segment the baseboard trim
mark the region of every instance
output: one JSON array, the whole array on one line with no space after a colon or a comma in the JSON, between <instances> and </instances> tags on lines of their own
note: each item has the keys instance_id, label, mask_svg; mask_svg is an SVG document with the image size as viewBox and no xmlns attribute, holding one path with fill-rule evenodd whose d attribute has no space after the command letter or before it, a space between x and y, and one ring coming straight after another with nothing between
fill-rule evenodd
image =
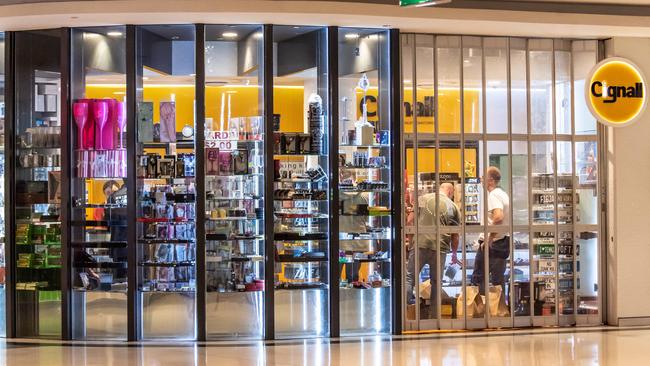
<instances>
[{"instance_id":1,"label":"baseboard trim","mask_svg":"<svg viewBox=\"0 0 650 366\"><path fill-rule=\"evenodd\" d=\"M618 326L620 327L635 326L646 326L650 325L650 317L626 317L622 318L618 318Z\"/></svg>"}]
</instances>

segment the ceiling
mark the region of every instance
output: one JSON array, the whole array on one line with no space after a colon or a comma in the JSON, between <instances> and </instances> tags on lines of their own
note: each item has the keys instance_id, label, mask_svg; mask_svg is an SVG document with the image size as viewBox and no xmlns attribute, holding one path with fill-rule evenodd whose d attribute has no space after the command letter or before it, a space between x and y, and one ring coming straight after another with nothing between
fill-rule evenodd
<instances>
[{"instance_id":1,"label":"ceiling","mask_svg":"<svg viewBox=\"0 0 650 366\"><path fill-rule=\"evenodd\" d=\"M448 5L422 8L399 8L396 0L185 0L94 0L58 2L51 0L0 0L0 30L16 30L53 28L65 26L80 27L114 24L180 24L187 23L224 24L251 24L308 25L376 28L381 27L398 28L405 32L540 37L589 38L608 38L613 36L650 37L650 0L556 0L551 2L540 0L455 0Z\"/></svg>"}]
</instances>

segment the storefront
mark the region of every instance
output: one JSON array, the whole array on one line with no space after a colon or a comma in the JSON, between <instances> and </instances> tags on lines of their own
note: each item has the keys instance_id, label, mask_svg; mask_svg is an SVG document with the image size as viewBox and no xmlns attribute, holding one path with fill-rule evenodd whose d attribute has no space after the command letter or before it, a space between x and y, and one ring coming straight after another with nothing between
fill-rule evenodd
<instances>
[{"instance_id":1,"label":"storefront","mask_svg":"<svg viewBox=\"0 0 650 366\"><path fill-rule=\"evenodd\" d=\"M6 328L9 337L34 338L149 340L273 339L383 334L442 329L602 324L603 299L599 290L602 284L600 146L599 126L588 111L583 96L584 77L603 55L600 41L402 34L397 29L298 26L182 24L72 28L9 32L4 35L5 206ZM496 221L487 204L496 187L509 201ZM482 238L505 245L497 258L492 250L476 260ZM441 201L453 212L441 212Z\"/></svg>"}]
</instances>

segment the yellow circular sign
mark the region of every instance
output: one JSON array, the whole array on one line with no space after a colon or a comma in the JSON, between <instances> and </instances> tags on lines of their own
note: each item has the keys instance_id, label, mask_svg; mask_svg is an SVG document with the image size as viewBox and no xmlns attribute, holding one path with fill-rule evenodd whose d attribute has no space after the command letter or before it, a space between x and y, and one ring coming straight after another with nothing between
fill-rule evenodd
<instances>
[{"instance_id":1,"label":"yellow circular sign","mask_svg":"<svg viewBox=\"0 0 650 366\"><path fill-rule=\"evenodd\" d=\"M639 118L643 113L647 105L646 82L641 70L633 63L626 59L615 57L604 60L595 66L589 75L585 84L587 105L596 119L602 123L617 127L629 125Z\"/></svg>"}]
</instances>

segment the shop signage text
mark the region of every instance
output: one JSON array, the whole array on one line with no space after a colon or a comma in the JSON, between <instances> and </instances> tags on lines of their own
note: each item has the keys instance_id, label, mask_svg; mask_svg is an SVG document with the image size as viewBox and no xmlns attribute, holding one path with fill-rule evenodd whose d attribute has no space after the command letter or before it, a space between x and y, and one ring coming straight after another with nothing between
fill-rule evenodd
<instances>
[{"instance_id":1,"label":"shop signage text","mask_svg":"<svg viewBox=\"0 0 650 366\"><path fill-rule=\"evenodd\" d=\"M593 116L601 123L612 126L626 126L637 120L643 113L647 104L646 81L641 71L635 64L628 60L614 57L606 59L595 66L588 76L585 85L586 102Z\"/></svg>"}]
</instances>

